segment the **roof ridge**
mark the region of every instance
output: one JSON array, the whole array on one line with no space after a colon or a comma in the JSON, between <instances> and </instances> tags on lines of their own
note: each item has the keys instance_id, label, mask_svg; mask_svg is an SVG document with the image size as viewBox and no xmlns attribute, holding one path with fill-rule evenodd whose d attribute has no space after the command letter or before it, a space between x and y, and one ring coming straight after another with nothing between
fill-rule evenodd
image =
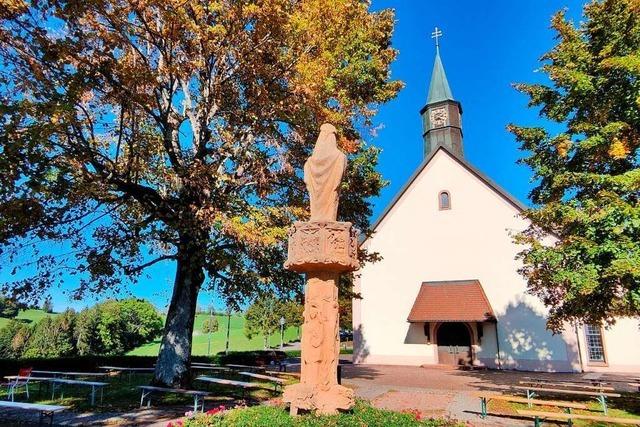
<instances>
[{"instance_id":1,"label":"roof ridge","mask_svg":"<svg viewBox=\"0 0 640 427\"><path fill-rule=\"evenodd\" d=\"M520 212L524 211L528 208L520 201L465 159L457 155L439 143L433 151L426 157L412 174L407 181L396 194L391 201L374 222L370 228L371 231L375 231L377 228L387 216L421 173L440 150L444 151L469 171L502 197ZM364 238L361 243L363 243L369 239Z\"/></svg>"}]
</instances>

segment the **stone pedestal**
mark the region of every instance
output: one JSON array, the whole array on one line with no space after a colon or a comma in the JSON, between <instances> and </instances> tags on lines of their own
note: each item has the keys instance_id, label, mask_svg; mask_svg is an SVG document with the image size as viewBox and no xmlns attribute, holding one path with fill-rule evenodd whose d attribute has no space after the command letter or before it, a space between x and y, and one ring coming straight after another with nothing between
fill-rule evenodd
<instances>
[{"instance_id":1,"label":"stone pedestal","mask_svg":"<svg viewBox=\"0 0 640 427\"><path fill-rule=\"evenodd\" d=\"M299 409L314 410L321 414L334 414L340 409L347 410L354 406L354 394L352 390L337 383L337 368L339 356L339 340L338 281L341 273L358 269L357 252L357 232L349 222L295 222L289 233L288 257L284 268L306 274L304 317L301 344L301 383L285 387L282 400L291 404L291 414L296 414Z\"/></svg>"}]
</instances>

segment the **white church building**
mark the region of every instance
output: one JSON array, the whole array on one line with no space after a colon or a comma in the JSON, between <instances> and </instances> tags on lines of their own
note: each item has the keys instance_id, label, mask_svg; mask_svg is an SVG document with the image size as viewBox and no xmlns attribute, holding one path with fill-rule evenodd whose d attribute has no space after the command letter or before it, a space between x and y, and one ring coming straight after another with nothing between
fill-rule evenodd
<instances>
[{"instance_id":1,"label":"white church building","mask_svg":"<svg viewBox=\"0 0 640 427\"><path fill-rule=\"evenodd\" d=\"M424 160L373 226L374 234L361 244L370 251L379 253L383 260L365 265L356 278L355 290L362 297L353 300L354 363L410 365L471 364L490 368L565 372L576 371L640 372L640 319L622 318L613 327L606 329L597 325L568 325L562 334L554 335L546 329L545 307L538 299L526 293L526 280L517 272L521 265L516 255L523 249L513 242L513 234L527 228L527 220L521 217L524 206L464 159L460 103L453 98L440 57L437 52L426 106L420 111L423 121L425 151Z\"/></svg>"}]
</instances>

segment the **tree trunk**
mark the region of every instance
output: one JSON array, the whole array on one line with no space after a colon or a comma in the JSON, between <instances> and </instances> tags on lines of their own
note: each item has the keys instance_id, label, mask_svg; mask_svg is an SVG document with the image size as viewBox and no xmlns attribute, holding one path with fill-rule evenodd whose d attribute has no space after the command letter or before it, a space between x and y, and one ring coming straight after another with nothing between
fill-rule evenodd
<instances>
[{"instance_id":1,"label":"tree trunk","mask_svg":"<svg viewBox=\"0 0 640 427\"><path fill-rule=\"evenodd\" d=\"M203 265L203 250L193 247L192 242L196 239L186 238L181 238L181 244L178 250L178 259L173 293L166 320L164 332L154 373L153 384L172 387L176 386L185 387L190 384L190 362L192 346L192 339L198 292L204 280Z\"/></svg>"}]
</instances>

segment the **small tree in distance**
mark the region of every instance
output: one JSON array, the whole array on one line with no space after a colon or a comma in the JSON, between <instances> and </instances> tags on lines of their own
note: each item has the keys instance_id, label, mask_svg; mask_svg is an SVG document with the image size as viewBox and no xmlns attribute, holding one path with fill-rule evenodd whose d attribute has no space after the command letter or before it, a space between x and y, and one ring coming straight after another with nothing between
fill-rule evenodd
<instances>
[{"instance_id":1,"label":"small tree in distance","mask_svg":"<svg viewBox=\"0 0 640 427\"><path fill-rule=\"evenodd\" d=\"M279 320L283 313L283 304L272 295L257 297L245 312L245 321L244 330L245 336L250 339L256 335L262 335L264 340L263 345L264 349L269 349L269 338L279 327Z\"/></svg>"},{"instance_id":2,"label":"small tree in distance","mask_svg":"<svg viewBox=\"0 0 640 427\"><path fill-rule=\"evenodd\" d=\"M44 301L42 306L42 310L46 313L53 313L53 305L51 296L47 296Z\"/></svg>"},{"instance_id":3,"label":"small tree in distance","mask_svg":"<svg viewBox=\"0 0 640 427\"><path fill-rule=\"evenodd\" d=\"M205 333L214 333L218 331L219 327L219 323L217 318L214 314L213 316L207 318L203 321L202 328L202 332Z\"/></svg>"}]
</instances>

